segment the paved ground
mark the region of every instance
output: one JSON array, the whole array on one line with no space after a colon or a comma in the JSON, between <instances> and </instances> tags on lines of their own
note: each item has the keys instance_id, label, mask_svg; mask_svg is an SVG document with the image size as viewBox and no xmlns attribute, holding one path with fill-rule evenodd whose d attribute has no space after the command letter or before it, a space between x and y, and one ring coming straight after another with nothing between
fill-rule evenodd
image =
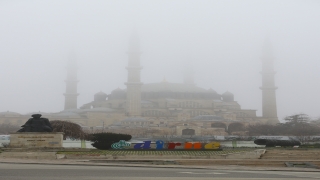
<instances>
[{"instance_id":1,"label":"paved ground","mask_svg":"<svg viewBox=\"0 0 320 180\"><path fill-rule=\"evenodd\" d=\"M172 164L160 165L136 163L105 162L101 161L94 160L64 159L55 160L49 159L27 159L5 158L0 158L0 163L6 164L32 164L55 165L67 165L90 166L99 166L122 167L140 167L169 168L199 169L222 170L231 170L235 171L239 170L244 171L285 171L298 172L296 171L303 172L318 172L320 175L320 169L309 168L275 167L252 166L230 165L216 165L212 164L208 166L202 165L182 165ZM196 163L200 160L194 159L193 158L194 164L198 164Z\"/></svg>"},{"instance_id":2,"label":"paved ground","mask_svg":"<svg viewBox=\"0 0 320 180\"><path fill-rule=\"evenodd\" d=\"M249 179L272 179L276 180L285 179L320 179L319 172L292 172L270 171L243 171L221 170L195 169L167 168L127 167L92 166L59 165L21 164L6 164L0 163L0 179L7 180L44 180L42 179L59 180L63 179L72 180L113 180L127 179L134 180L160 179L173 180L183 180L220 179L236 179L240 180Z\"/></svg>"}]
</instances>

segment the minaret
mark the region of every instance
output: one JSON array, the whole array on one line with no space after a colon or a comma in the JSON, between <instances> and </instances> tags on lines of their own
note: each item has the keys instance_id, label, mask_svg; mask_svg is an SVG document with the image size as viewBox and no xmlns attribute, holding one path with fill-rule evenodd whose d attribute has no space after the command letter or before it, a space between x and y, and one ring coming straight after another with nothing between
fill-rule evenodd
<instances>
[{"instance_id":1,"label":"minaret","mask_svg":"<svg viewBox=\"0 0 320 180\"><path fill-rule=\"evenodd\" d=\"M264 46L263 45L262 62L262 72L261 70L262 78L262 87L259 88L262 90L262 109L263 117L268 119L268 123L274 124L279 123L278 117L277 116L276 91L277 87L275 85L275 76L276 72L274 70L274 62L273 64L274 59L272 51L272 47L269 41L266 40Z\"/></svg>"},{"instance_id":2,"label":"minaret","mask_svg":"<svg viewBox=\"0 0 320 180\"><path fill-rule=\"evenodd\" d=\"M141 56L139 38L137 32L133 32L130 39L129 44L128 53L127 51L128 57L128 65L126 68L128 71L128 78L127 83L124 84L127 86L127 95L126 108L126 112L127 116L140 116L141 114L141 88L142 84L140 80L140 72L142 68L140 65L140 54Z\"/></svg>"},{"instance_id":3,"label":"minaret","mask_svg":"<svg viewBox=\"0 0 320 180\"><path fill-rule=\"evenodd\" d=\"M193 69L189 66L185 68L184 71L184 84L189 85L195 85L194 78L194 74Z\"/></svg>"},{"instance_id":4,"label":"minaret","mask_svg":"<svg viewBox=\"0 0 320 180\"><path fill-rule=\"evenodd\" d=\"M74 54L70 53L69 56L67 68L67 79L65 80L66 84L66 92L64 93L65 99L65 103L64 110L71 109L77 109L77 96L79 95L77 92L77 82L78 84L77 75L77 67L76 58Z\"/></svg>"}]
</instances>

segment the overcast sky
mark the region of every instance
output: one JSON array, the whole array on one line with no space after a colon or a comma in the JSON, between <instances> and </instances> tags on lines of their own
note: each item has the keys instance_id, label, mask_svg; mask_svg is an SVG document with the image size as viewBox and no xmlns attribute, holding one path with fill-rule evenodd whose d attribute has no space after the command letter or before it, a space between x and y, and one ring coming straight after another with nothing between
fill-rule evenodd
<instances>
[{"instance_id":1,"label":"overcast sky","mask_svg":"<svg viewBox=\"0 0 320 180\"><path fill-rule=\"evenodd\" d=\"M211 88L220 93L227 91L234 93L236 101L245 109L257 109L257 115L261 115L261 59L263 42L267 38L272 42L274 50L276 76L278 113L279 119L295 113L305 113L313 117L320 117L320 95L320 1L314 0L251 0L234 1L222 0L218 1L212 0L158 0L133 1L113 0L89 0L37 0L0 0L0 111L14 111L22 114L36 111L55 112L63 110L67 60L69 51L74 51L78 60L78 91L80 95L78 99L78 106L92 101L94 93L101 91L108 93L117 88L125 88L128 40L133 29L138 31L141 43L142 83L160 82L165 77L168 82L178 83L183 82L183 69L188 63L194 68L196 85L207 89Z\"/></svg>"}]
</instances>

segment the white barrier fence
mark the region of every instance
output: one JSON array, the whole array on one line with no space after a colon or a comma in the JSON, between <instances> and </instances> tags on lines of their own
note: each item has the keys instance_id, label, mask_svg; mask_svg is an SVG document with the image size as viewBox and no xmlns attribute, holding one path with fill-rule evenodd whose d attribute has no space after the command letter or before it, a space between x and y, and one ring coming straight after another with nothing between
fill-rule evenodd
<instances>
[{"instance_id":1,"label":"white barrier fence","mask_svg":"<svg viewBox=\"0 0 320 180\"><path fill-rule=\"evenodd\" d=\"M252 141L223 141L221 142L220 143L220 144L222 148L225 147L248 147L252 148L265 147L265 145L257 145Z\"/></svg>"},{"instance_id":2,"label":"white barrier fence","mask_svg":"<svg viewBox=\"0 0 320 180\"><path fill-rule=\"evenodd\" d=\"M252 141L220 141L221 147L249 147L253 148L258 147L266 147L263 145L257 145ZM90 144L93 143L89 141L71 140L64 140L63 143L63 147L68 148L85 148L94 149L94 147ZM5 140L1 139L0 140L0 147L3 147L2 144L9 144L10 142L10 140L6 139Z\"/></svg>"},{"instance_id":3,"label":"white barrier fence","mask_svg":"<svg viewBox=\"0 0 320 180\"><path fill-rule=\"evenodd\" d=\"M82 142L79 140L64 140L63 143L63 147L66 148L94 148L91 144L93 142L87 141ZM6 139L0 139L0 147L3 147L3 144L9 144L10 142L10 140Z\"/></svg>"}]
</instances>

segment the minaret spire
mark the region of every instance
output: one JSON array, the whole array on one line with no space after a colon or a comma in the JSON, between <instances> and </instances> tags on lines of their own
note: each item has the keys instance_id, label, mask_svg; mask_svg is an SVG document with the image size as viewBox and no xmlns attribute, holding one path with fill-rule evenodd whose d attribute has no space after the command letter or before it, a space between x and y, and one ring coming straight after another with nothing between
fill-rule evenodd
<instances>
[{"instance_id":1,"label":"minaret spire","mask_svg":"<svg viewBox=\"0 0 320 180\"><path fill-rule=\"evenodd\" d=\"M126 108L126 112L127 116L141 116L141 88L142 84L140 80L140 72L142 68L140 65L140 54L141 56L140 47L140 43L137 31L133 31L129 42L128 53L127 51L128 57L128 65L126 68L128 71L128 78L127 83L124 84L127 86L127 95Z\"/></svg>"},{"instance_id":2,"label":"minaret spire","mask_svg":"<svg viewBox=\"0 0 320 180\"><path fill-rule=\"evenodd\" d=\"M77 64L76 57L74 53L70 53L68 58L67 73L67 79L65 80L66 84L66 92L64 93L65 99L65 101L64 110L71 109L77 109L77 96L79 95L77 92L77 82L78 84L77 75Z\"/></svg>"},{"instance_id":3,"label":"minaret spire","mask_svg":"<svg viewBox=\"0 0 320 180\"><path fill-rule=\"evenodd\" d=\"M183 71L183 80L184 84L189 85L195 85L194 74L193 64L194 58L190 52L191 52L193 51L189 49L188 51L190 54L185 58L183 62L184 66Z\"/></svg>"},{"instance_id":4,"label":"minaret spire","mask_svg":"<svg viewBox=\"0 0 320 180\"><path fill-rule=\"evenodd\" d=\"M271 43L267 40L266 40L263 46L262 59L262 72L261 70L262 78L262 87L259 88L262 90L262 109L263 117L268 119L268 122L274 124L279 123L278 117L277 116L276 91L277 87L275 85L275 76L276 72L274 70L274 60Z\"/></svg>"},{"instance_id":5,"label":"minaret spire","mask_svg":"<svg viewBox=\"0 0 320 180\"><path fill-rule=\"evenodd\" d=\"M192 67L190 66L186 67L185 66L183 77L184 75L184 84L191 85L195 85L194 78L194 72Z\"/></svg>"}]
</instances>

